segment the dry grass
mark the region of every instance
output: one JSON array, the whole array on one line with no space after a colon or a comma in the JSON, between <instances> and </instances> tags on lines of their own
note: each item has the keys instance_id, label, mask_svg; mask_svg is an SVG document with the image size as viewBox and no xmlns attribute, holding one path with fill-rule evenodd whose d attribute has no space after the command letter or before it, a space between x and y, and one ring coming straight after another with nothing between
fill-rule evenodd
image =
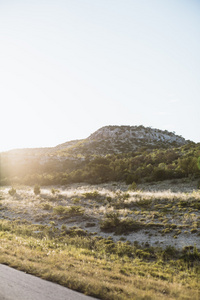
<instances>
[{"instance_id":1,"label":"dry grass","mask_svg":"<svg viewBox=\"0 0 200 300\"><path fill-rule=\"evenodd\" d=\"M18 269L22 270L48 280L53 281L78 291L103 299L189 299L198 299L198 280L192 271L184 272L178 267L174 268L169 265L164 265L162 262L158 263L146 263L138 258L133 260L125 256L121 258L114 255L109 256L103 255L99 255L93 251L74 246L69 243L68 245L52 240L31 238L19 236L15 234L4 232L1 236L0 261Z\"/></svg>"},{"instance_id":2,"label":"dry grass","mask_svg":"<svg viewBox=\"0 0 200 300\"><path fill-rule=\"evenodd\" d=\"M196 183L190 183L177 182L177 184L168 181L161 184L154 185L143 185L139 186L140 190L133 191L129 191L127 186L123 184L107 184L88 186L90 185L76 184L70 185L64 188L54 187L53 192L51 187L45 188L41 188L41 194L37 196L34 193L32 187L15 187L17 193L12 197L8 192L11 187L4 187L2 190L2 197L0 211L1 218L13 220L20 219L25 219L34 224L48 224L53 220L59 228L63 225L71 226L77 226L92 233L107 237L111 235L116 242L122 237L131 242L137 241L144 244L147 242L151 245L165 247L171 245L178 248L195 244L200 248L199 233L200 235L200 192L192 188ZM115 232L103 232L101 224L107 215L113 213L118 213L121 221L127 218L140 223L140 230L136 232L130 230L123 232L119 235L115 235ZM72 213L76 208L77 212ZM177 226L173 228L174 223ZM71 213L63 213L71 211Z\"/></svg>"},{"instance_id":3,"label":"dry grass","mask_svg":"<svg viewBox=\"0 0 200 300\"><path fill-rule=\"evenodd\" d=\"M65 187L42 187L40 195L35 195L32 187L23 187L15 186L16 194L10 196L9 191L12 187L2 187L0 198L0 262L13 266L17 268L101 299L199 299L199 290L200 266L198 250L200 250L200 191L193 189L193 183L166 182L159 185L140 185L136 191L129 191L127 185L114 183L91 186L82 184L76 184ZM186 258L182 259L176 252L186 246L188 247ZM176 250L164 249L168 246L174 246ZM196 249L197 255L189 250Z\"/></svg>"}]
</instances>

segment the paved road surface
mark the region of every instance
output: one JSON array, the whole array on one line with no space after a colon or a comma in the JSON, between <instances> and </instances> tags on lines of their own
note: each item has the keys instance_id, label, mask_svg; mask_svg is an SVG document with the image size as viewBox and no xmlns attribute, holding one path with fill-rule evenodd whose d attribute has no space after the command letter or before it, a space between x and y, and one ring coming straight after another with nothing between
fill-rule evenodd
<instances>
[{"instance_id":1,"label":"paved road surface","mask_svg":"<svg viewBox=\"0 0 200 300\"><path fill-rule=\"evenodd\" d=\"M92 300L96 298L90 297L61 286L57 284L46 281L36 277L14 269L4 265L0 265L0 300Z\"/></svg>"}]
</instances>

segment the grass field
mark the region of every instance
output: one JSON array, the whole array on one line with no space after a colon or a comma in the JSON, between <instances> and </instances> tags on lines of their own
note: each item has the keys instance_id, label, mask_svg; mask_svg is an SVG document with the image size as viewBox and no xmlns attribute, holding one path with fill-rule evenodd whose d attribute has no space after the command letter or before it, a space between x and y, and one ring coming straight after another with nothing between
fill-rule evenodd
<instances>
[{"instance_id":1,"label":"grass field","mask_svg":"<svg viewBox=\"0 0 200 300\"><path fill-rule=\"evenodd\" d=\"M139 185L136 190L129 190L129 186L114 183L102 185L90 186L82 184L71 185L64 187L42 187L39 194L35 195L32 187L15 187L16 193L10 195L11 187L2 187L0 201L0 262L79 291L103 299L200 299L199 279L200 278L200 191L195 189L195 183L174 181L151 185Z\"/></svg>"}]
</instances>

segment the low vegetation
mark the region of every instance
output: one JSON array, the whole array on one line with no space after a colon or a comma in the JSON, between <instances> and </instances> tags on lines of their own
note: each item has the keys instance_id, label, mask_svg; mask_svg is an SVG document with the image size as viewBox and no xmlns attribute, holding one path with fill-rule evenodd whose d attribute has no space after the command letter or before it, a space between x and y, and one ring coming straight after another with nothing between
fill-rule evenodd
<instances>
[{"instance_id":1,"label":"low vegetation","mask_svg":"<svg viewBox=\"0 0 200 300\"><path fill-rule=\"evenodd\" d=\"M161 188L163 184L138 184L132 188L128 185L115 183L92 186L81 184L75 184L64 187L39 187L40 193L35 193L34 187L23 186L3 187L1 191L0 202L0 237L1 241L0 254L0 262L43 278L60 284L100 299L199 299L200 291L199 287L200 269L200 191L196 190L197 181L181 180L165 182L165 189ZM13 196L10 192L13 188L15 192Z\"/></svg>"},{"instance_id":2,"label":"low vegetation","mask_svg":"<svg viewBox=\"0 0 200 300\"><path fill-rule=\"evenodd\" d=\"M14 189L13 187L7 192L12 196L14 196L16 193L16 189Z\"/></svg>"}]
</instances>

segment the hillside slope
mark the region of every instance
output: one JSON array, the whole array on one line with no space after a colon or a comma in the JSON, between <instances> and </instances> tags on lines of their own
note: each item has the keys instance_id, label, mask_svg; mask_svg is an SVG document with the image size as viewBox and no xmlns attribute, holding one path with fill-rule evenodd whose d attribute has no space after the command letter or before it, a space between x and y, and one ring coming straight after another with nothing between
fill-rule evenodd
<instances>
[{"instance_id":1,"label":"hillside slope","mask_svg":"<svg viewBox=\"0 0 200 300\"><path fill-rule=\"evenodd\" d=\"M99 155L103 156L108 154L119 153L126 153L135 151L139 148L144 147L152 149L155 148L159 148L178 147L183 145L187 143L187 142L183 137L179 136L174 133L157 129L149 128L142 126L106 126L99 129L93 133L86 139L72 142L65 143L58 146L54 148L52 148L51 153L55 153L56 155L61 156L84 157L94 155Z\"/></svg>"},{"instance_id":2,"label":"hillside slope","mask_svg":"<svg viewBox=\"0 0 200 300\"><path fill-rule=\"evenodd\" d=\"M70 141L51 148L21 149L1 153L0 184L5 185L15 182L24 184L32 184L39 183L43 185L56 184L66 184L76 182L101 183L111 181L124 181L127 183L171 179L186 177L191 176L199 177L200 153L200 145L187 141L182 137L170 132L157 129L147 128L140 126L105 126L93 133L86 139Z\"/></svg>"},{"instance_id":3,"label":"hillside slope","mask_svg":"<svg viewBox=\"0 0 200 300\"><path fill-rule=\"evenodd\" d=\"M62 161L66 159L86 159L84 158L97 155L104 156L108 154L117 154L133 152L142 147L149 149L178 147L188 143L183 137L179 136L174 133L142 126L106 126L99 129L93 133L86 139L69 141L54 147L25 149L16 149L1 153L1 158L6 158L14 162L23 162L26 160L31 160L39 159L41 164L48 162L49 158L53 158Z\"/></svg>"}]
</instances>

